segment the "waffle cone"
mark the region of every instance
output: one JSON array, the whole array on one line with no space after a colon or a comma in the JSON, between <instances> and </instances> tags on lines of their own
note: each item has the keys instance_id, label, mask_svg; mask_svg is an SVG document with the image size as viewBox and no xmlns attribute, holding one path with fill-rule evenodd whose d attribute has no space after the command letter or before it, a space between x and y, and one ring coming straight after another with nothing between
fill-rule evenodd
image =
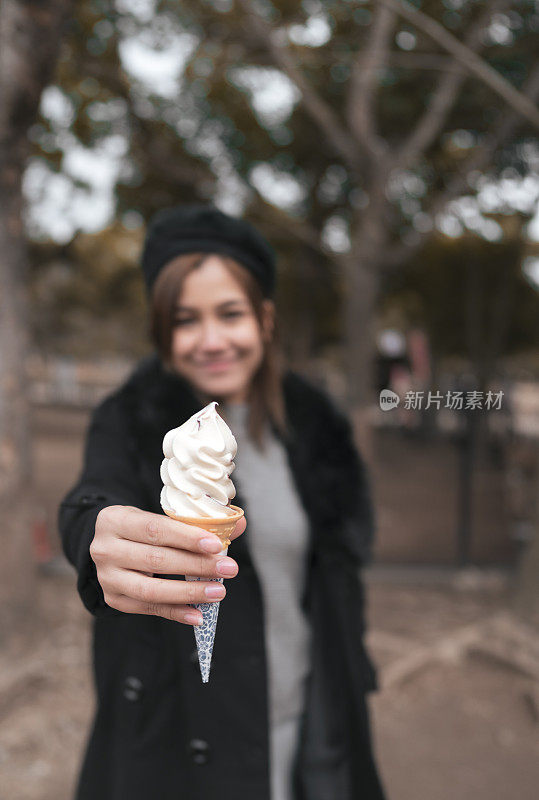
<instances>
[{"instance_id":1,"label":"waffle cone","mask_svg":"<svg viewBox=\"0 0 539 800\"><path fill-rule=\"evenodd\" d=\"M193 605L202 613L203 620L202 625L194 627L194 631L202 680L206 684L209 680L213 648L220 602L202 603ZM233 532L238 521L244 514L244 510L231 504L230 508L234 510L234 515L223 518L186 517L165 512L170 517L176 520L199 527L218 536L221 542L222 548L221 555L226 555L230 541L230 536ZM200 580L200 578L185 576L187 581ZM223 578L212 579L223 583Z\"/></svg>"},{"instance_id":2,"label":"waffle cone","mask_svg":"<svg viewBox=\"0 0 539 800\"><path fill-rule=\"evenodd\" d=\"M164 512L171 518L192 525L213 533L218 536L224 548L229 546L231 542L230 537L234 530L237 522L244 514L243 509L233 505L228 506L234 510L235 514L230 516L217 518L203 517L189 517L176 515L168 511Z\"/></svg>"}]
</instances>

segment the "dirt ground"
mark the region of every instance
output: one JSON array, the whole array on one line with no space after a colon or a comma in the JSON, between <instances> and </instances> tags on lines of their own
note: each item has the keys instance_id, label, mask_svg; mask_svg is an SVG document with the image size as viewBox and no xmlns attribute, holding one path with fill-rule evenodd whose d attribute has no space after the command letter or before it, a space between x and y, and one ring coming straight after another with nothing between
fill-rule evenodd
<instances>
[{"instance_id":1,"label":"dirt ground","mask_svg":"<svg viewBox=\"0 0 539 800\"><path fill-rule=\"evenodd\" d=\"M370 697L377 757L389 800L509 800L536 800L539 790L539 631L511 615L511 573L489 570L414 569L378 564L366 570L369 627L368 644L379 669L381 689ZM76 595L73 573L59 562L57 572L38 574L35 618L30 626L32 636L8 636L0 659L0 800L69 800L92 712L89 647L90 619ZM47 413L36 421L36 468L39 492L51 527L54 505L77 475L82 448L80 417ZM406 535L406 525L400 525L400 536Z\"/></svg>"},{"instance_id":2,"label":"dirt ground","mask_svg":"<svg viewBox=\"0 0 539 800\"><path fill-rule=\"evenodd\" d=\"M379 668L382 688L370 698L378 762L390 800L454 800L460 798L479 800L536 800L539 786L539 637L504 611L506 594L500 581L470 589L456 587L454 582L422 585L406 583L373 570L367 575L370 623L369 646ZM32 641L12 639L2 658L0 677L0 797L4 800L69 800L92 711L89 648L90 620L76 594L71 573L38 578L39 616ZM519 646L522 651L516 659L512 658Z\"/></svg>"}]
</instances>

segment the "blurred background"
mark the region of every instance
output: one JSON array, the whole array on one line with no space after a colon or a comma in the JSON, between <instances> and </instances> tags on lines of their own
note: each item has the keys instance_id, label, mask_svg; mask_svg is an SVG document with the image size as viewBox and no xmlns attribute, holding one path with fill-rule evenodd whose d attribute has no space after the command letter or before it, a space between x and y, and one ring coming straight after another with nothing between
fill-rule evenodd
<instances>
[{"instance_id":1,"label":"blurred background","mask_svg":"<svg viewBox=\"0 0 539 800\"><path fill-rule=\"evenodd\" d=\"M89 655L90 621L75 592L74 575L60 554L56 525L57 504L78 476L88 415L97 402L124 380L138 358L149 352L144 288L137 264L147 218L155 209L181 202L210 201L257 224L278 250L280 325L289 363L328 390L351 417L362 454L369 465L377 513L374 561L365 571L370 626L368 642L379 669L381 689L372 699L377 753L389 800L537 798L539 779L539 170L539 4L531 0L414 0L270 2L266 0L4 0L0 12L0 464L1 566L0 769L5 800L69 798L92 709Z\"/></svg>"}]
</instances>

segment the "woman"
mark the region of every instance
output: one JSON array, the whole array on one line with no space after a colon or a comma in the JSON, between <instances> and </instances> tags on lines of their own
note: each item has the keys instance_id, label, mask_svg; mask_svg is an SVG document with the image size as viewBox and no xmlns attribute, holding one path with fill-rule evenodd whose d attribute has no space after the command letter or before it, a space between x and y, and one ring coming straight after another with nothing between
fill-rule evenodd
<instances>
[{"instance_id":1,"label":"woman","mask_svg":"<svg viewBox=\"0 0 539 800\"><path fill-rule=\"evenodd\" d=\"M78 589L87 608L94 614L94 658L98 708L78 786L78 800L119 800L143 798L202 800L213 796L231 800L383 800L372 752L365 694L376 687L375 674L363 646L363 594L357 571L368 555L373 530L366 471L354 447L348 422L321 391L280 366L273 300L275 269L273 250L256 229L207 205L171 208L156 215L149 228L142 263L151 303L151 334L157 353L141 362L128 380L95 410L88 433L83 473L60 507L59 521L65 552L78 571ZM248 528L240 521L227 557L219 558L217 538L164 516L159 504L163 436L213 399L238 439L234 502L245 509ZM227 593L220 609L209 684L201 684L192 626L201 620L192 603L218 601ZM208 579L189 583L179 578L187 573ZM228 579L224 588L209 580L220 575Z\"/></svg>"}]
</instances>

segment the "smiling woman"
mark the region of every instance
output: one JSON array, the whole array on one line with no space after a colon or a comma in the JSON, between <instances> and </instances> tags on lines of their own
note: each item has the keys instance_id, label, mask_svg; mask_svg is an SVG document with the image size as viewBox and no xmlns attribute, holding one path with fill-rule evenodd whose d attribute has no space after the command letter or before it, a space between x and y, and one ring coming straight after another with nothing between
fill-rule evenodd
<instances>
[{"instance_id":1,"label":"smiling woman","mask_svg":"<svg viewBox=\"0 0 539 800\"><path fill-rule=\"evenodd\" d=\"M282 362L273 300L264 297L260 285L247 268L234 259L225 255L208 253L190 253L173 258L160 272L153 288L151 310L151 337L166 367L185 376L198 391L204 404L214 399L235 403L249 402L248 428L253 439L261 445L263 427L268 421L283 434L285 430L284 402L282 392Z\"/></svg>"},{"instance_id":2,"label":"smiling woman","mask_svg":"<svg viewBox=\"0 0 539 800\"><path fill-rule=\"evenodd\" d=\"M98 707L78 787L77 800L203 799L216 796L231 800L384 800L371 745L366 693L376 688L375 673L363 645L363 596L359 568L369 556L373 519L367 475L353 442L350 423L323 392L282 365L277 339L274 301L275 257L268 243L248 221L229 217L213 207L196 205L163 210L150 222L142 262L151 305L151 335L157 351L138 365L131 377L96 409L88 435L83 473L63 502L59 520L66 554L78 569L78 588L85 604L96 616L94 643ZM221 556L221 543L204 530L164 516L160 504L163 436L215 400L238 443L234 474L235 502L246 512L233 534L229 556ZM221 602L210 681L202 684L190 626L202 623L192 604ZM227 577L219 599L215 595L215 578Z\"/></svg>"}]
</instances>

